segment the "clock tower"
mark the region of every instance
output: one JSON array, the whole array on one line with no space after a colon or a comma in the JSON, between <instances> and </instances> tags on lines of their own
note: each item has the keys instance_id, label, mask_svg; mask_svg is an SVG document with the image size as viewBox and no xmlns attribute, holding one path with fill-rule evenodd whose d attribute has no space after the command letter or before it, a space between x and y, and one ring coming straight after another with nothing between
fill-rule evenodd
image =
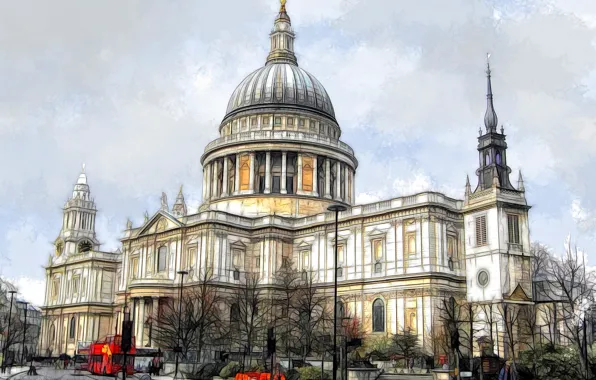
<instances>
[{"instance_id":1,"label":"clock tower","mask_svg":"<svg viewBox=\"0 0 596 380\"><path fill-rule=\"evenodd\" d=\"M473 192L468 177L465 192L464 210L467 293L467 301L484 303L515 301L531 301L531 286L530 243L528 219L529 206L526 201L522 177L520 171L517 189L513 187L509 179L511 170L507 165L507 146L503 126L497 131L498 120L493 101L490 66L487 62L487 107L484 120L485 130L481 130L478 138L479 166L476 172L478 183Z\"/></svg>"}]
</instances>

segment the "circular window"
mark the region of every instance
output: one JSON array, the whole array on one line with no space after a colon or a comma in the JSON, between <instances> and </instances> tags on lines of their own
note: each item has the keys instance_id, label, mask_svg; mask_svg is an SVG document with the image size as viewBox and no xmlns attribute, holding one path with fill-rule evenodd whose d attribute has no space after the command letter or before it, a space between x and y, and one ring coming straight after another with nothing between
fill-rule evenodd
<instances>
[{"instance_id":1,"label":"circular window","mask_svg":"<svg viewBox=\"0 0 596 380\"><path fill-rule=\"evenodd\" d=\"M481 287L485 287L488 285L489 281L489 275L488 271L484 270L480 270L477 275L477 279L478 283Z\"/></svg>"}]
</instances>

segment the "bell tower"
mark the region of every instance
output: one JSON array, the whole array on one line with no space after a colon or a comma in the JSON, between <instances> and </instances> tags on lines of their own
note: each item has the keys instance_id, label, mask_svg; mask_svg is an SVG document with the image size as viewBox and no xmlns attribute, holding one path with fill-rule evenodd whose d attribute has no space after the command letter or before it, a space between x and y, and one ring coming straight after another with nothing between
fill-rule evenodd
<instances>
[{"instance_id":1,"label":"bell tower","mask_svg":"<svg viewBox=\"0 0 596 380\"><path fill-rule=\"evenodd\" d=\"M73 189L72 195L66 203L63 209L63 222L61 230L58 237L55 241L55 253L56 257L54 260L71 255L99 249L99 243L96 238L95 227L95 220L97 210L94 201L91 197L90 191L85 170L85 165L83 164L82 170Z\"/></svg>"},{"instance_id":2,"label":"bell tower","mask_svg":"<svg viewBox=\"0 0 596 380\"><path fill-rule=\"evenodd\" d=\"M530 301L532 295L531 290L530 241L528 219L528 206L525 196L525 189L521 175L517 188L513 187L509 178L511 170L507 165L506 151L507 145L503 127L497 132L498 118L494 108L490 66L487 62L487 107L484 119L485 133L481 130L478 138L479 166L476 172L478 183L473 192L468 178L466 182L464 204L464 213L466 256L467 297L469 301L486 302Z\"/></svg>"}]
</instances>

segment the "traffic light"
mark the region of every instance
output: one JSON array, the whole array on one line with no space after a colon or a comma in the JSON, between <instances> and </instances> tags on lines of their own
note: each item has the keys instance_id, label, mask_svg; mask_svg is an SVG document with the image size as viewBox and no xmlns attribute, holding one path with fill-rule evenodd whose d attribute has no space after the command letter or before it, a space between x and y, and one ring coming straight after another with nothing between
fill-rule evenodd
<instances>
[{"instance_id":1,"label":"traffic light","mask_svg":"<svg viewBox=\"0 0 596 380\"><path fill-rule=\"evenodd\" d=\"M268 330L267 339L267 343L268 355L273 355L276 351L276 341L274 332L274 328L269 328Z\"/></svg>"},{"instance_id":2,"label":"traffic light","mask_svg":"<svg viewBox=\"0 0 596 380\"><path fill-rule=\"evenodd\" d=\"M129 351L130 351L132 344L132 339L133 321L123 321L122 324L122 349L125 353Z\"/></svg>"}]
</instances>

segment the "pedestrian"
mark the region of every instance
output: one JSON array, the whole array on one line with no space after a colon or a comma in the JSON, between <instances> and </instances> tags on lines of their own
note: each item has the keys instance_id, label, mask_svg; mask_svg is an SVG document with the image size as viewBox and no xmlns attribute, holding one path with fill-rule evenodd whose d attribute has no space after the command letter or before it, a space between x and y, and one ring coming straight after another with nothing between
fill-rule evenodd
<instances>
[{"instance_id":1,"label":"pedestrian","mask_svg":"<svg viewBox=\"0 0 596 380\"><path fill-rule=\"evenodd\" d=\"M498 380L517 380L517 379L513 370L511 367L512 362L508 360L505 363L499 374Z\"/></svg>"}]
</instances>

